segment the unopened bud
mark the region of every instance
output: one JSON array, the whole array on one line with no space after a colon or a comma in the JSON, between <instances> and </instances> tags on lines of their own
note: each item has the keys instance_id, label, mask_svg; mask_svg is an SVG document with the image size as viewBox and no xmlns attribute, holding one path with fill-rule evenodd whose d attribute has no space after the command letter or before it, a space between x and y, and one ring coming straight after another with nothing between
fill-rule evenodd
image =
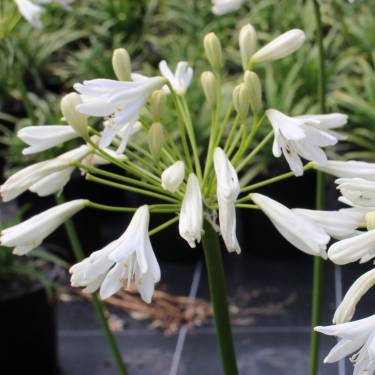
<instances>
[{"instance_id":1,"label":"unopened bud","mask_svg":"<svg viewBox=\"0 0 375 375\"><path fill-rule=\"evenodd\" d=\"M206 71L204 72L203 72L200 79L201 83L205 96L211 107L215 106L217 95L217 82L214 74L210 71Z\"/></svg>"},{"instance_id":2,"label":"unopened bud","mask_svg":"<svg viewBox=\"0 0 375 375\"><path fill-rule=\"evenodd\" d=\"M161 153L163 147L165 143L165 137L163 127L160 122L157 122L153 123L149 130L148 135L148 143L150 151L155 160L159 160Z\"/></svg>"},{"instance_id":3,"label":"unopened bud","mask_svg":"<svg viewBox=\"0 0 375 375\"><path fill-rule=\"evenodd\" d=\"M162 187L166 190L173 192L176 192L181 184L184 178L185 173L185 169L184 162L182 161L178 161L163 171L162 175L161 176L161 181Z\"/></svg>"},{"instance_id":4,"label":"unopened bud","mask_svg":"<svg viewBox=\"0 0 375 375\"><path fill-rule=\"evenodd\" d=\"M213 70L218 71L221 69L222 65L222 51L221 44L218 38L215 33L212 32L207 34L204 38L204 48L206 56L210 63L213 69Z\"/></svg>"},{"instance_id":5,"label":"unopened bud","mask_svg":"<svg viewBox=\"0 0 375 375\"><path fill-rule=\"evenodd\" d=\"M251 24L246 24L241 30L239 36L239 44L243 69L246 70L248 66L250 59L256 50L257 38L256 32L254 28Z\"/></svg>"},{"instance_id":6,"label":"unopened bud","mask_svg":"<svg viewBox=\"0 0 375 375\"><path fill-rule=\"evenodd\" d=\"M88 125L87 120L87 116L77 111L76 106L82 103L80 95L76 93L71 93L64 96L61 101L60 106L62 114L64 118L75 131L82 136L85 136L87 133L87 129Z\"/></svg>"},{"instance_id":7,"label":"unopened bud","mask_svg":"<svg viewBox=\"0 0 375 375\"><path fill-rule=\"evenodd\" d=\"M249 91L246 85L247 84L242 83L234 88L233 93L233 105L236 111L239 115L243 122L246 118L248 114L249 107L250 101L250 96Z\"/></svg>"},{"instance_id":8,"label":"unopened bud","mask_svg":"<svg viewBox=\"0 0 375 375\"><path fill-rule=\"evenodd\" d=\"M260 63L272 61L280 59L287 56L291 54L297 50L301 47L305 40L305 33L301 30L297 29L293 29L276 38L259 50L252 56L251 61L254 63Z\"/></svg>"},{"instance_id":9,"label":"unopened bud","mask_svg":"<svg viewBox=\"0 0 375 375\"><path fill-rule=\"evenodd\" d=\"M250 100L250 104L253 114L255 114L261 112L262 108L262 90L260 81L258 75L255 73L250 71L246 71L244 77L244 81L249 91Z\"/></svg>"},{"instance_id":10,"label":"unopened bud","mask_svg":"<svg viewBox=\"0 0 375 375\"><path fill-rule=\"evenodd\" d=\"M120 48L113 51L112 62L113 69L118 80L123 81L127 81L131 80L131 62L130 57L127 51L123 48Z\"/></svg>"},{"instance_id":11,"label":"unopened bud","mask_svg":"<svg viewBox=\"0 0 375 375\"><path fill-rule=\"evenodd\" d=\"M161 89L153 92L150 99L150 110L153 117L153 120L156 122L160 121L160 118L166 107L167 94L162 90Z\"/></svg>"},{"instance_id":12,"label":"unopened bud","mask_svg":"<svg viewBox=\"0 0 375 375\"><path fill-rule=\"evenodd\" d=\"M366 224L367 228L369 231L375 229L375 211L371 211L367 213L365 219L366 217Z\"/></svg>"}]
</instances>

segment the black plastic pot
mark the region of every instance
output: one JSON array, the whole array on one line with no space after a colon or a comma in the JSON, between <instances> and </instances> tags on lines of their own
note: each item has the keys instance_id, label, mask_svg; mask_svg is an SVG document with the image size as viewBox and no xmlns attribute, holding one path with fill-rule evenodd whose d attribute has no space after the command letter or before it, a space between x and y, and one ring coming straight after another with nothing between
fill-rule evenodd
<instances>
[{"instance_id":1,"label":"black plastic pot","mask_svg":"<svg viewBox=\"0 0 375 375\"><path fill-rule=\"evenodd\" d=\"M22 292L4 299L0 295L0 317L1 365L1 372L5 374L12 374L17 375L26 374L53 375L58 374L57 340L55 316L55 305L53 300L48 299L44 288L40 285L37 285L26 292Z\"/></svg>"}]
</instances>

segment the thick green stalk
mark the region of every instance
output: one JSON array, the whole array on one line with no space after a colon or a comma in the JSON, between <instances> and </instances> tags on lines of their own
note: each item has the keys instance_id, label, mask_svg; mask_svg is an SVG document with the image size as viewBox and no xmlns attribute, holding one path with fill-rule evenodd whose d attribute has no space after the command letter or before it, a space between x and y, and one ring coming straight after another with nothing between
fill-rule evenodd
<instances>
[{"instance_id":1,"label":"thick green stalk","mask_svg":"<svg viewBox=\"0 0 375 375\"><path fill-rule=\"evenodd\" d=\"M234 344L231 328L228 305L223 263L218 235L209 222L205 221L204 225L205 233L202 239L203 246L210 292L214 313L217 339L220 351L223 369L225 375L237 375L238 373Z\"/></svg>"},{"instance_id":2,"label":"thick green stalk","mask_svg":"<svg viewBox=\"0 0 375 375\"><path fill-rule=\"evenodd\" d=\"M98 319L106 338L114 359L120 375L127 375L128 373L120 351L117 344L116 340L109 326L104 310L103 306L96 293L92 293L91 296L91 301L93 305ZM78 236L72 220L67 220L64 225L70 243L75 257L79 261L84 258L84 253ZM61 195L56 197L56 202L60 204L64 203L64 199Z\"/></svg>"},{"instance_id":3,"label":"thick green stalk","mask_svg":"<svg viewBox=\"0 0 375 375\"><path fill-rule=\"evenodd\" d=\"M323 272L323 262L321 257L314 257L313 276L312 297L311 338L309 375L317 375L319 366L319 338L318 333L313 330L315 326L319 325L321 313L322 288ZM318 0L313 0L316 23L316 29L319 54L319 66L318 89L318 94L321 114L326 112L326 82L325 59L325 52L323 42L323 34L320 7ZM325 177L323 173L319 171L317 173L316 196L316 209L320 210L324 209L325 203Z\"/></svg>"}]
</instances>

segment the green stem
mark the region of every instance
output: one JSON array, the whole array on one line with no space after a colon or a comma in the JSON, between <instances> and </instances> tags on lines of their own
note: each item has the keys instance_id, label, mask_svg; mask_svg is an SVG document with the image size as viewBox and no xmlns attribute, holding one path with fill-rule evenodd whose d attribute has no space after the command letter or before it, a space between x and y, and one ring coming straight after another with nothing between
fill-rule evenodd
<instances>
[{"instance_id":1,"label":"green stem","mask_svg":"<svg viewBox=\"0 0 375 375\"><path fill-rule=\"evenodd\" d=\"M311 328L310 358L309 371L309 375L317 375L319 366L319 337L317 332L315 332L313 328L320 324L322 292L323 268L323 262L321 257L315 257L314 259L312 289L312 305ZM323 31L320 8L318 0L313 0L316 23L316 27L319 56L319 66L318 89L318 93L321 113L326 113L326 79L325 58L325 54L323 42ZM317 172L316 195L316 209L320 210L324 209L325 203L325 175L319 171Z\"/></svg>"},{"instance_id":2,"label":"green stem","mask_svg":"<svg viewBox=\"0 0 375 375\"><path fill-rule=\"evenodd\" d=\"M209 287L215 320L216 334L221 356L222 365L225 375L237 375L238 373L234 343L231 328L227 298L227 294L224 273L224 269L219 240L218 235L209 222L205 221L204 226L205 233L202 239L206 265Z\"/></svg>"},{"instance_id":3,"label":"green stem","mask_svg":"<svg viewBox=\"0 0 375 375\"><path fill-rule=\"evenodd\" d=\"M106 338L116 364L120 375L127 375L128 373L120 351L115 338L109 326L104 310L103 306L96 293L92 293L91 296L91 301L93 305L98 319ZM65 229L75 257L78 262L84 258L84 252L72 220L68 219L64 224ZM60 204L64 203L64 199L62 195L55 197L57 203Z\"/></svg>"},{"instance_id":4,"label":"green stem","mask_svg":"<svg viewBox=\"0 0 375 375\"><path fill-rule=\"evenodd\" d=\"M86 206L89 207L96 209L107 211L116 212L124 212L131 213L135 212L138 208L139 207L126 207L112 206L101 204L95 202L89 201L87 201ZM150 212L157 213L173 213L179 210L179 205L164 204L161 204L157 205L148 205Z\"/></svg>"},{"instance_id":5,"label":"green stem","mask_svg":"<svg viewBox=\"0 0 375 375\"><path fill-rule=\"evenodd\" d=\"M149 231L149 235L151 236L165 229L173 224L179 220L179 216L177 216L173 218L160 225Z\"/></svg>"}]
</instances>

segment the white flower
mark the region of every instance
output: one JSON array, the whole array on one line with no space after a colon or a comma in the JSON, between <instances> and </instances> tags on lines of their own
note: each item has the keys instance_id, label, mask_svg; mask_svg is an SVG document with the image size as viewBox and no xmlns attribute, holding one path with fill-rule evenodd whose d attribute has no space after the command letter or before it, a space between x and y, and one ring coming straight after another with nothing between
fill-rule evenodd
<instances>
[{"instance_id":1,"label":"white flower","mask_svg":"<svg viewBox=\"0 0 375 375\"><path fill-rule=\"evenodd\" d=\"M280 59L287 56L291 54L297 50L301 47L305 40L305 34L302 30L298 29L292 29L282 34L276 38L260 49L252 56L251 61L254 63L259 63L268 62Z\"/></svg>"},{"instance_id":2,"label":"white flower","mask_svg":"<svg viewBox=\"0 0 375 375\"><path fill-rule=\"evenodd\" d=\"M44 8L34 3L30 0L15 0L17 6L19 11L24 18L35 27L39 29L42 27L42 23L40 19L42 14L45 12Z\"/></svg>"},{"instance_id":3,"label":"white flower","mask_svg":"<svg viewBox=\"0 0 375 375\"><path fill-rule=\"evenodd\" d=\"M18 131L17 136L24 142L30 146L23 150L23 155L28 155L40 152L51 148L73 139L79 137L79 133L78 135L71 126L57 125L44 125L40 126L31 126L25 127Z\"/></svg>"},{"instance_id":4,"label":"white flower","mask_svg":"<svg viewBox=\"0 0 375 375\"><path fill-rule=\"evenodd\" d=\"M198 179L195 174L191 173L189 176L184 197L182 204L179 221L179 230L180 236L186 240L192 248L196 247L196 242L200 243L203 220L203 205L201 192Z\"/></svg>"},{"instance_id":5,"label":"white flower","mask_svg":"<svg viewBox=\"0 0 375 375\"><path fill-rule=\"evenodd\" d=\"M165 60L162 60L159 64L159 69L161 73L169 82L172 86L177 95L184 95L191 82L193 75L193 69L188 66L188 62L178 62L174 75ZM169 92L169 88L165 86L166 90L164 91Z\"/></svg>"},{"instance_id":6,"label":"white flower","mask_svg":"<svg viewBox=\"0 0 375 375\"><path fill-rule=\"evenodd\" d=\"M330 239L329 235L320 227L318 225L302 216L292 211L283 205L266 196L256 193L250 194L251 198L261 209L271 221L276 228L283 237L298 249L310 255L321 256L326 260L326 247Z\"/></svg>"},{"instance_id":7,"label":"white flower","mask_svg":"<svg viewBox=\"0 0 375 375\"><path fill-rule=\"evenodd\" d=\"M359 320L336 325L322 327L322 326L315 327L315 331L323 333L332 336L336 336L340 338L339 342L335 345L324 360L325 363L330 363L338 361L351 354L359 350L359 353L353 355L351 360L354 364L354 375L372 375L375 371L375 315Z\"/></svg>"},{"instance_id":8,"label":"white flower","mask_svg":"<svg viewBox=\"0 0 375 375\"><path fill-rule=\"evenodd\" d=\"M366 223L365 216L367 211L357 208L344 208L337 211L310 210L306 209L292 209L293 212L303 216L319 225L330 237L337 239L343 239L359 233L356 229L360 227L365 227Z\"/></svg>"},{"instance_id":9,"label":"white flower","mask_svg":"<svg viewBox=\"0 0 375 375\"><path fill-rule=\"evenodd\" d=\"M307 115L302 118L294 117L290 117L274 109L267 109L266 114L273 128L274 132L273 155L278 158L283 153L291 169L297 177L303 175L303 165L300 156L308 160L323 163L327 160L325 153L320 147L330 146L337 143L337 138L323 130L319 129L321 125L320 121L316 119L314 115Z\"/></svg>"},{"instance_id":10,"label":"white flower","mask_svg":"<svg viewBox=\"0 0 375 375\"><path fill-rule=\"evenodd\" d=\"M364 232L360 232L357 236L341 240L335 243L329 248L328 252L328 256L330 260L337 264L341 265L357 261L358 259L362 263L367 262L375 256L375 229L368 231Z\"/></svg>"},{"instance_id":11,"label":"white flower","mask_svg":"<svg viewBox=\"0 0 375 375\"><path fill-rule=\"evenodd\" d=\"M154 253L152 247L148 233L149 221L150 218L148 206L145 205L138 208L133 217L129 225L123 235L100 250L93 253L87 258L70 268L71 275L71 282L72 286L85 287L85 292L91 293L95 291L100 287L100 297L107 298L116 293L126 283L129 288L133 279L144 301L150 304L154 290L154 286L160 279L160 268Z\"/></svg>"},{"instance_id":12,"label":"white flower","mask_svg":"<svg viewBox=\"0 0 375 375\"><path fill-rule=\"evenodd\" d=\"M161 88L165 84L165 79L161 77L153 77L149 78L138 74L132 74L133 81L119 81L107 79L97 79L86 81L82 84L75 84L74 87L81 95L82 103L77 106L77 110L84 114L99 117L110 117L104 124L105 127L100 145L102 147L107 147L118 133L129 124L134 124L138 119L141 110L152 92Z\"/></svg>"},{"instance_id":13,"label":"white flower","mask_svg":"<svg viewBox=\"0 0 375 375\"><path fill-rule=\"evenodd\" d=\"M185 170L185 166L183 161L178 161L163 171L162 175L161 176L161 184L164 189L172 192L176 192L183 181L184 180Z\"/></svg>"},{"instance_id":14,"label":"white flower","mask_svg":"<svg viewBox=\"0 0 375 375\"><path fill-rule=\"evenodd\" d=\"M235 252L239 254L241 251L236 235L236 220L235 203L240 191L240 186L237 174L229 159L221 148L217 147L214 151L214 165L217 182L217 197L219 209L219 216L220 230L225 244L229 252Z\"/></svg>"},{"instance_id":15,"label":"white flower","mask_svg":"<svg viewBox=\"0 0 375 375\"><path fill-rule=\"evenodd\" d=\"M256 32L254 28L251 24L247 24L241 28L239 36L239 44L241 57L243 68L246 71L249 61L251 57L254 53L256 49L257 41L257 37Z\"/></svg>"},{"instance_id":16,"label":"white flower","mask_svg":"<svg viewBox=\"0 0 375 375\"><path fill-rule=\"evenodd\" d=\"M44 240L47 237L68 219L84 208L87 201L80 199L78 200L74 200L51 208L17 225L2 230L0 240L1 246L11 247L15 247L13 253L17 255L24 255L40 245Z\"/></svg>"},{"instance_id":17,"label":"white flower","mask_svg":"<svg viewBox=\"0 0 375 375\"><path fill-rule=\"evenodd\" d=\"M360 178L340 178L335 181L336 184L338 184L337 188L341 193L343 197L340 197L340 201L352 206L367 207L375 207L375 181L370 181Z\"/></svg>"},{"instance_id":18,"label":"white flower","mask_svg":"<svg viewBox=\"0 0 375 375\"><path fill-rule=\"evenodd\" d=\"M375 181L375 163L371 163L359 161L338 161L330 160L321 165L317 163L314 167L319 170L326 173L342 178L361 178L373 181Z\"/></svg>"},{"instance_id":19,"label":"white flower","mask_svg":"<svg viewBox=\"0 0 375 375\"><path fill-rule=\"evenodd\" d=\"M356 307L358 303L364 294L366 294L369 289L375 285L375 268L367 272L361 276L354 282L345 295L345 297L336 310L333 320L334 324L344 323L350 321L354 315Z\"/></svg>"},{"instance_id":20,"label":"white flower","mask_svg":"<svg viewBox=\"0 0 375 375\"><path fill-rule=\"evenodd\" d=\"M212 0L212 12L216 15L221 15L238 10L241 6L244 1L245 0Z\"/></svg>"},{"instance_id":21,"label":"white flower","mask_svg":"<svg viewBox=\"0 0 375 375\"><path fill-rule=\"evenodd\" d=\"M72 166L72 162L81 160L91 152L91 148L85 145L65 153L56 158L34 164L19 171L10 177L0 188L0 193L4 202L7 202L17 197L28 190L38 194L40 196L44 196L55 193L61 190L69 180L72 173L75 167Z\"/></svg>"}]
</instances>

